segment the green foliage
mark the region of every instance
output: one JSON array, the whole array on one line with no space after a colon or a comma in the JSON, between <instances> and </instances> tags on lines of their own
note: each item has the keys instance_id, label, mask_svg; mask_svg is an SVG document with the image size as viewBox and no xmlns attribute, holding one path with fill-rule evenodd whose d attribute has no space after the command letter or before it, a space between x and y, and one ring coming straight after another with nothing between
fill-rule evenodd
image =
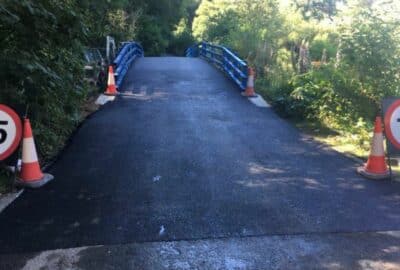
<instances>
[{"instance_id":1,"label":"green foliage","mask_svg":"<svg viewBox=\"0 0 400 270\"><path fill-rule=\"evenodd\" d=\"M180 48L184 45L190 46L190 41L191 31L188 31L180 36L175 36L174 32L184 18L188 26L191 25L191 17L197 7L197 0L131 0L136 6L140 7L142 11L138 23L136 39L141 42L145 50L145 55L158 55L168 53L176 53L181 54Z\"/></svg>"},{"instance_id":2,"label":"green foliage","mask_svg":"<svg viewBox=\"0 0 400 270\"><path fill-rule=\"evenodd\" d=\"M170 41L169 44L168 52L173 54L175 55L184 56L184 53L186 49L192 45L195 41L192 35L191 30L189 27L189 24L187 19L183 18L176 27L176 28Z\"/></svg>"},{"instance_id":3,"label":"green foliage","mask_svg":"<svg viewBox=\"0 0 400 270\"><path fill-rule=\"evenodd\" d=\"M39 154L46 157L54 155L80 120L81 107L88 93L83 81L82 47L104 47L105 37L110 34L118 41L134 39L142 43L146 55L183 54L184 50L195 41L206 40L230 47L257 70L257 89L270 99L278 110L286 116L316 122L340 131L360 134L362 139L379 109L381 97L400 95L400 31L398 21L400 6L398 1L377 0L373 1L355 0L315 0L311 1L295 0L280 1L276 0L115 0L23 0L19 1L1 0L0 5L0 65L3 71L0 75L0 101L18 109L21 114L27 109L35 131Z\"/></svg>"},{"instance_id":4,"label":"green foliage","mask_svg":"<svg viewBox=\"0 0 400 270\"><path fill-rule=\"evenodd\" d=\"M361 83L366 95L374 99L377 104L383 97L400 95L400 78L399 74L400 58L399 36L396 36L400 28L398 22L386 22L369 9L359 11L356 15L351 24L342 27L342 49L343 59L341 63L341 68L348 71L353 77Z\"/></svg>"},{"instance_id":5,"label":"green foliage","mask_svg":"<svg viewBox=\"0 0 400 270\"><path fill-rule=\"evenodd\" d=\"M78 120L80 105L86 93L82 81L82 62L81 58L82 45L81 41L86 38L84 25L80 23L80 17L76 11L79 7L71 1L64 1L61 5L54 1L24 1L5 1L0 5L1 19L0 37L3 41L0 46L0 60L1 69L0 80L2 91L0 95L1 103L7 104L23 111L28 107L28 115L32 120L36 135L39 153L46 156L55 154Z\"/></svg>"},{"instance_id":6,"label":"green foliage","mask_svg":"<svg viewBox=\"0 0 400 270\"><path fill-rule=\"evenodd\" d=\"M25 0L18 1L4 0L0 3L0 66L2 71L0 75L0 102L13 107L23 116L27 111L34 130L38 152L42 158L49 158L57 153L81 119L82 106L88 94L88 90L83 80L83 47L105 47L105 37L111 34L118 42L134 39L142 42L145 48L146 54L158 55L166 52L174 31L181 19L189 17L197 6L197 0L164 0L160 1L138 0ZM176 52L192 42L189 27L191 20L185 19L185 30L173 37L175 44L170 46L172 51Z\"/></svg>"},{"instance_id":7,"label":"green foliage","mask_svg":"<svg viewBox=\"0 0 400 270\"><path fill-rule=\"evenodd\" d=\"M324 19L326 17L332 19L333 16L337 14L337 4L340 2L345 2L345 0L294 0L294 2L296 6L301 12L304 18L308 20L312 18L320 20Z\"/></svg>"},{"instance_id":8,"label":"green foliage","mask_svg":"<svg viewBox=\"0 0 400 270\"><path fill-rule=\"evenodd\" d=\"M12 187L12 184L13 174L9 171L4 168L0 167L0 195L1 195L10 191Z\"/></svg>"},{"instance_id":9,"label":"green foliage","mask_svg":"<svg viewBox=\"0 0 400 270\"><path fill-rule=\"evenodd\" d=\"M326 59L327 61L334 60L336 56L338 43L337 45L337 35L331 36L333 35L328 35L330 36L317 36L312 42L310 46L310 56L312 61L321 61L324 51L325 49L326 55Z\"/></svg>"},{"instance_id":10,"label":"green foliage","mask_svg":"<svg viewBox=\"0 0 400 270\"><path fill-rule=\"evenodd\" d=\"M141 29L137 36L137 38L145 49L145 54L148 56L160 55L160 54L165 52L168 45L168 39L164 35L161 28L157 26L156 19L151 16L143 16L140 20Z\"/></svg>"},{"instance_id":11,"label":"green foliage","mask_svg":"<svg viewBox=\"0 0 400 270\"><path fill-rule=\"evenodd\" d=\"M328 126L335 127L341 126L345 127L349 127L360 118L365 117L372 118L377 109L371 110L371 107L374 108L374 102L362 95L361 89L360 85L353 80L349 79L347 74L337 70L331 66L325 66L320 69L312 71L306 74L296 76L289 82L293 91L289 94L290 113L302 116L312 120L318 120Z\"/></svg>"},{"instance_id":12,"label":"green foliage","mask_svg":"<svg viewBox=\"0 0 400 270\"><path fill-rule=\"evenodd\" d=\"M374 118L380 109L380 102L383 97L400 95L400 31L398 21L400 6L399 1L327 0L304 1L300 0L279 1L267 0L246 1L210 0L203 0L200 5L193 23L193 35L198 39L206 39L210 41L227 45L235 50L257 70L256 88L274 104L276 110L284 116L320 124L344 134L351 134L358 138L357 144L364 145ZM303 65L301 70L299 63L312 63L311 67Z\"/></svg>"}]
</instances>

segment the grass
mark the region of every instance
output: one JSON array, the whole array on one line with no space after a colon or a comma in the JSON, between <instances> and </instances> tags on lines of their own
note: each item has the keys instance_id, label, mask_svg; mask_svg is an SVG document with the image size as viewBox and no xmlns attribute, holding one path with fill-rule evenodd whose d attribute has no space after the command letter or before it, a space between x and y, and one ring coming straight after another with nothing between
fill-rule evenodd
<instances>
[{"instance_id":1,"label":"grass","mask_svg":"<svg viewBox=\"0 0 400 270\"><path fill-rule=\"evenodd\" d=\"M290 120L299 130L308 135L312 137L317 141L323 143L327 145L333 149L341 153L358 158L365 161L367 160L369 155L370 147L362 147L358 144L354 138L355 135L344 135L336 132L330 129L319 124L302 121L296 121ZM400 181L400 163L395 162L391 162L392 176L395 181Z\"/></svg>"},{"instance_id":2,"label":"grass","mask_svg":"<svg viewBox=\"0 0 400 270\"><path fill-rule=\"evenodd\" d=\"M312 136L316 140L329 146L335 150L339 152L358 158L365 160L368 158L369 152L369 147L362 146L358 143L357 136L353 134L349 134L345 135L337 132L322 125L318 123L314 123L305 121L297 121L291 120L294 125L299 129L306 134Z\"/></svg>"},{"instance_id":3,"label":"grass","mask_svg":"<svg viewBox=\"0 0 400 270\"><path fill-rule=\"evenodd\" d=\"M289 121L302 132L312 137L317 141L327 145L333 149L341 153L365 160L368 158L370 145L370 140L369 136L372 135L372 131L365 133L365 130L359 129L361 134L346 133L342 131L337 131L324 125L319 122L314 122L303 119L302 120L283 117ZM271 95L274 96L274 91L268 91L268 83L261 81L259 81L257 85L258 93L262 95L270 104L275 104L271 99ZM275 110L277 114L283 116L279 110Z\"/></svg>"},{"instance_id":4,"label":"grass","mask_svg":"<svg viewBox=\"0 0 400 270\"><path fill-rule=\"evenodd\" d=\"M284 118L298 128L303 133L311 137L315 140L328 146L336 151L361 160L367 161L370 151L370 146L373 128L370 125L358 127L359 134L339 132L325 126L317 122L312 122L305 120L299 120L284 117L280 114L279 110L275 110L277 114ZM400 157L397 159L391 159L392 176L394 180L400 181ZM258 93L262 95L270 104L274 104L270 97L270 93L267 91L268 87L259 82L257 89L259 90Z\"/></svg>"}]
</instances>

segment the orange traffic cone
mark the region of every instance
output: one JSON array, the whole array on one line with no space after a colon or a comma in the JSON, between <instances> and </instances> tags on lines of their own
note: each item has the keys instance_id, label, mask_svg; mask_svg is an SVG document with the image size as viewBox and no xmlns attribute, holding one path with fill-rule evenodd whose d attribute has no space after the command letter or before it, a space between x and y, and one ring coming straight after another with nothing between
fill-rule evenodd
<instances>
[{"instance_id":1,"label":"orange traffic cone","mask_svg":"<svg viewBox=\"0 0 400 270\"><path fill-rule=\"evenodd\" d=\"M107 88L104 94L107 95L117 95L118 93L116 88L115 81L114 73L112 65L110 65L108 71L108 77Z\"/></svg>"},{"instance_id":2,"label":"orange traffic cone","mask_svg":"<svg viewBox=\"0 0 400 270\"><path fill-rule=\"evenodd\" d=\"M21 170L18 178L17 179L17 184L24 186L33 188L37 188L42 186L54 178L51 174L43 174L40 168L37 156L34 140L30 123L29 119L25 118L24 121L23 135L22 148L22 161Z\"/></svg>"},{"instance_id":3,"label":"orange traffic cone","mask_svg":"<svg viewBox=\"0 0 400 270\"><path fill-rule=\"evenodd\" d=\"M362 167L357 168L357 172L367 178L372 179L383 179L389 177L389 173L385 158L384 146L383 141L383 135L382 122L381 117L376 117L375 124L374 133L372 141L371 150L367 163Z\"/></svg>"},{"instance_id":4,"label":"orange traffic cone","mask_svg":"<svg viewBox=\"0 0 400 270\"><path fill-rule=\"evenodd\" d=\"M248 97L257 97L257 95L254 90L254 81L255 73L253 69L254 68L248 68L248 75L247 86L244 92L242 92L242 95Z\"/></svg>"}]
</instances>

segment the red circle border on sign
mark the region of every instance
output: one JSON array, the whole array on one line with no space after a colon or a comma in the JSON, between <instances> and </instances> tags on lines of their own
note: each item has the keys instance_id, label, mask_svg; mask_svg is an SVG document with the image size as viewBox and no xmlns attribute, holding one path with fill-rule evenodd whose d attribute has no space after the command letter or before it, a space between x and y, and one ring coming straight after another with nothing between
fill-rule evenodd
<instances>
[{"instance_id":1,"label":"red circle border on sign","mask_svg":"<svg viewBox=\"0 0 400 270\"><path fill-rule=\"evenodd\" d=\"M400 149L400 143L395 139L391 129L390 126L390 120L392 115L394 111L397 107L400 107L400 100L397 100L391 104L385 114L384 121L385 132L386 136L390 141L396 148Z\"/></svg>"},{"instance_id":2,"label":"red circle border on sign","mask_svg":"<svg viewBox=\"0 0 400 270\"><path fill-rule=\"evenodd\" d=\"M13 120L15 124L16 128L16 135L13 142L12 143L8 149L2 154L0 154L0 161L5 159L11 155L15 150L18 146L20 142L22 134L22 125L20 117L18 116L16 112L7 106L2 104L0 104L0 110L1 110L7 113Z\"/></svg>"}]
</instances>

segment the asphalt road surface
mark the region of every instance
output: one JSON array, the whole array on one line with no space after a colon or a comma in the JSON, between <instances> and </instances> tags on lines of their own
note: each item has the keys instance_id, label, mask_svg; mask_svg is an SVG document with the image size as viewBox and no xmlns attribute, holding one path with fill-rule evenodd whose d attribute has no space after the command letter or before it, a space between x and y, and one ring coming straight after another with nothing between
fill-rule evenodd
<instances>
[{"instance_id":1,"label":"asphalt road surface","mask_svg":"<svg viewBox=\"0 0 400 270\"><path fill-rule=\"evenodd\" d=\"M143 250L129 255L139 269L213 269L245 269L282 267L288 269L312 263L316 268L332 265L362 267L363 261L374 258L374 262L400 267L400 182L365 180L356 174L354 161L310 140L268 108L258 108L241 96L237 87L220 72L202 59L171 57L157 58L145 57L134 63L116 100L104 106L83 124L59 159L50 169L56 180L37 190L28 190L0 215L0 267L23 267L27 260L45 250L66 249L99 245L108 248L98 259L103 265L117 263L117 258L105 263L104 254L110 253L128 257L126 250ZM182 251L169 254L181 260L179 265L167 264L158 261L171 246ZM229 251L254 250L246 258L226 257ZM272 250L290 252L287 256L270 257ZM94 253L102 251L99 246L90 254L92 263L96 261ZM318 252L310 251L312 247L319 247ZM87 269L99 269L92 265Z\"/></svg>"}]
</instances>

